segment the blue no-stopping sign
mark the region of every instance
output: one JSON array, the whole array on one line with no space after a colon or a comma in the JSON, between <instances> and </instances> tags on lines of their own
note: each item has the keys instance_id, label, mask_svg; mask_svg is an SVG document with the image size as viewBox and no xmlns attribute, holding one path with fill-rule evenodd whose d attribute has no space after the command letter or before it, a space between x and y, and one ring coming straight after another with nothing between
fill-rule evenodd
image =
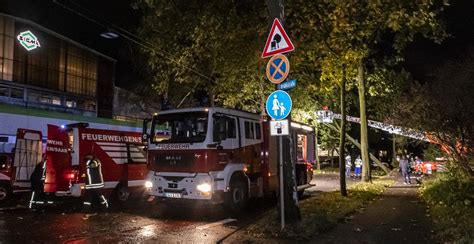
<instances>
[{"instance_id":1,"label":"blue no-stopping sign","mask_svg":"<svg viewBox=\"0 0 474 244\"><path fill-rule=\"evenodd\" d=\"M276 120L280 120L284 119L290 114L292 107L292 102L291 98L287 92L280 90L279 90L269 94L271 95L267 98L266 105L266 110L268 115L272 118Z\"/></svg>"}]
</instances>

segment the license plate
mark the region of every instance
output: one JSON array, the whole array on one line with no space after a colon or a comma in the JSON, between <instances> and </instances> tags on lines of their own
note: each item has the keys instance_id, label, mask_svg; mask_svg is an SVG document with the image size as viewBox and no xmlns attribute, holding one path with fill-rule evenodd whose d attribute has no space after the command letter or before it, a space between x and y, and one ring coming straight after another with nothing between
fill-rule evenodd
<instances>
[{"instance_id":1,"label":"license plate","mask_svg":"<svg viewBox=\"0 0 474 244\"><path fill-rule=\"evenodd\" d=\"M165 193L165 197L174 198L180 198L182 197L180 193Z\"/></svg>"}]
</instances>

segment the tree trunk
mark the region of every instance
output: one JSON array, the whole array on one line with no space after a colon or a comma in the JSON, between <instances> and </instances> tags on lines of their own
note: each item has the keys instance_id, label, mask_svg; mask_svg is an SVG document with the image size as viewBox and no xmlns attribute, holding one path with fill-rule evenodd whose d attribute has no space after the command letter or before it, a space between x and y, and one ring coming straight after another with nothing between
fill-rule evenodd
<instances>
[{"instance_id":1,"label":"tree trunk","mask_svg":"<svg viewBox=\"0 0 474 244\"><path fill-rule=\"evenodd\" d=\"M396 136L394 133L392 136L392 152L393 150L392 157L392 167L398 167L399 165L397 159L396 142Z\"/></svg>"},{"instance_id":2,"label":"tree trunk","mask_svg":"<svg viewBox=\"0 0 474 244\"><path fill-rule=\"evenodd\" d=\"M367 182L371 182L370 162L368 150L368 129L367 125L366 104L365 87L364 66L362 58L359 62L358 71L358 90L359 96L360 118L361 154L363 163L362 168L362 177L363 181Z\"/></svg>"},{"instance_id":3,"label":"tree trunk","mask_svg":"<svg viewBox=\"0 0 474 244\"><path fill-rule=\"evenodd\" d=\"M334 153L334 149L335 148L331 147L329 153L330 160L331 164L331 168L334 168L334 156L333 158Z\"/></svg>"},{"instance_id":4,"label":"tree trunk","mask_svg":"<svg viewBox=\"0 0 474 244\"><path fill-rule=\"evenodd\" d=\"M319 145L318 147L319 142L318 137L319 131L318 126L319 128L318 122L316 122L315 131L315 156L317 168L317 170L321 170L321 166L319 156Z\"/></svg>"},{"instance_id":5,"label":"tree trunk","mask_svg":"<svg viewBox=\"0 0 474 244\"><path fill-rule=\"evenodd\" d=\"M208 93L209 99L209 107L214 107L215 105L214 97L215 95L214 88L210 89L209 89Z\"/></svg>"},{"instance_id":6,"label":"tree trunk","mask_svg":"<svg viewBox=\"0 0 474 244\"><path fill-rule=\"evenodd\" d=\"M345 163L344 156L345 152L346 130L346 104L345 100L346 92L346 82L345 73L343 70L343 75L341 83L340 100L341 113L342 117L341 122L340 139L339 144L339 163L340 185L340 192L342 196L347 196L346 184L345 167Z\"/></svg>"}]
</instances>

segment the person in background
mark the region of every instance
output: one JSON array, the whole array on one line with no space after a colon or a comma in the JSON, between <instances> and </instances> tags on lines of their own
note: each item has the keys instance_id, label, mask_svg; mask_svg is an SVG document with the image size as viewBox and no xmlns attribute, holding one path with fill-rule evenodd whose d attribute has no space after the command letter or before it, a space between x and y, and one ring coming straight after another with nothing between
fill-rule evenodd
<instances>
[{"instance_id":1,"label":"person in background","mask_svg":"<svg viewBox=\"0 0 474 244\"><path fill-rule=\"evenodd\" d=\"M421 159L417 156L415 156L415 168L414 173L417 184L421 184L422 183L423 173L423 164Z\"/></svg>"},{"instance_id":2,"label":"person in background","mask_svg":"<svg viewBox=\"0 0 474 244\"><path fill-rule=\"evenodd\" d=\"M415 156L415 172L417 175L421 175L423 173L422 166L422 160L417 156Z\"/></svg>"},{"instance_id":3,"label":"person in background","mask_svg":"<svg viewBox=\"0 0 474 244\"><path fill-rule=\"evenodd\" d=\"M400 170L404 179L404 184L411 184L410 175L410 165L407 156L403 155L400 160L399 163Z\"/></svg>"},{"instance_id":4,"label":"person in background","mask_svg":"<svg viewBox=\"0 0 474 244\"><path fill-rule=\"evenodd\" d=\"M413 157L409 157L407 154L407 156L409 160L409 165L411 170L410 171L410 172L414 170L416 166L415 158Z\"/></svg>"},{"instance_id":5,"label":"person in background","mask_svg":"<svg viewBox=\"0 0 474 244\"><path fill-rule=\"evenodd\" d=\"M360 155L359 155L355 161L355 165L354 174L356 178L361 178L362 162Z\"/></svg>"},{"instance_id":6,"label":"person in background","mask_svg":"<svg viewBox=\"0 0 474 244\"><path fill-rule=\"evenodd\" d=\"M351 161L351 157L349 154L345 157L345 161L346 177L349 177L350 176L352 163Z\"/></svg>"}]
</instances>

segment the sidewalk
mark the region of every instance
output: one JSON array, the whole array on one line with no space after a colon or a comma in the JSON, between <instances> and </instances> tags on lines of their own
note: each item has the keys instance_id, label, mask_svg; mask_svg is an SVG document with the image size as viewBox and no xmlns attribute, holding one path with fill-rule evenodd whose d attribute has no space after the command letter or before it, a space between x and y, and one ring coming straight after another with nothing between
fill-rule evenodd
<instances>
[{"instance_id":1,"label":"sidewalk","mask_svg":"<svg viewBox=\"0 0 474 244\"><path fill-rule=\"evenodd\" d=\"M340 223L333 229L324 234L315 236L315 238L307 243L416 243L437 243L437 241L431 239L432 231L432 222L426 215L426 207L419 199L417 185L404 185L401 178L397 178L396 184L389 188L364 209L359 210L352 216L347 216L347 223ZM247 235L243 229L235 233L225 240L224 243L297 243L296 241L281 239L268 239L254 238Z\"/></svg>"},{"instance_id":2,"label":"sidewalk","mask_svg":"<svg viewBox=\"0 0 474 244\"><path fill-rule=\"evenodd\" d=\"M340 224L329 232L316 237L311 243L413 243L436 243L436 241L431 239L432 224L430 219L426 215L426 208L424 204L420 202L418 195L418 187L415 185L404 185L399 178L398 182L393 186L389 188L371 204L359 214L355 214L349 222Z\"/></svg>"}]
</instances>

